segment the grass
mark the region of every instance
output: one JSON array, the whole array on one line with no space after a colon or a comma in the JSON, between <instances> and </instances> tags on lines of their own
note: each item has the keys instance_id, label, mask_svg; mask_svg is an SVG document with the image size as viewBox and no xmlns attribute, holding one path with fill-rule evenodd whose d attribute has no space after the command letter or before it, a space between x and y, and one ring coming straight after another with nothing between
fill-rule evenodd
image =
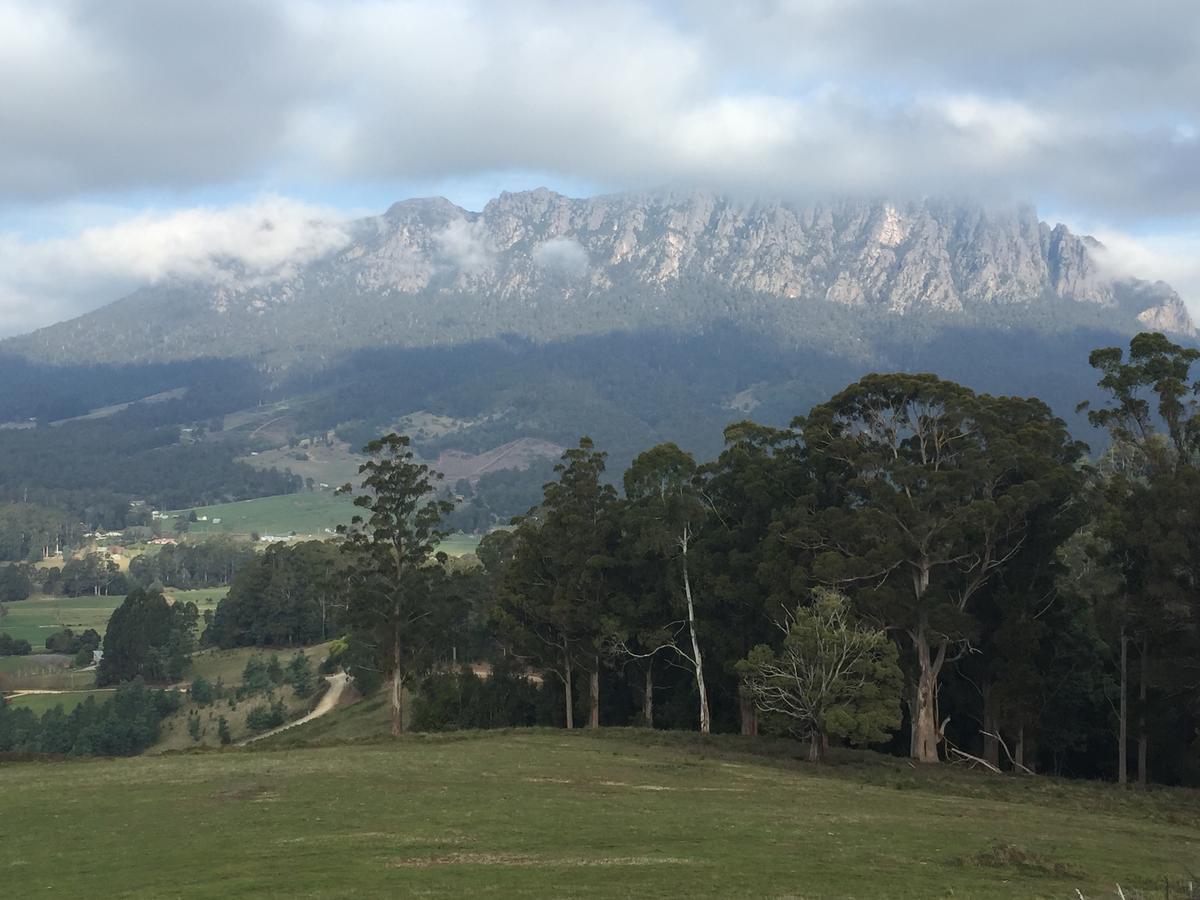
<instances>
[{"instance_id":1,"label":"grass","mask_svg":"<svg viewBox=\"0 0 1200 900\"><path fill-rule=\"evenodd\" d=\"M338 525L346 525L356 511L350 497L327 491L317 491L267 497L193 509L197 517L206 516L208 521L190 523L188 534L194 537L214 534L269 535L284 538L292 535L322 539L332 538ZM480 540L478 536L458 533L450 536L438 547L453 557L475 552ZM188 509L168 513L172 515L186 515ZM222 520L214 525L213 518Z\"/></svg>"},{"instance_id":2,"label":"grass","mask_svg":"<svg viewBox=\"0 0 1200 900\"><path fill-rule=\"evenodd\" d=\"M273 654L278 656L281 663L285 668L292 656L297 652L297 648L278 649L278 650L248 647L225 650L203 650L192 655L187 675L188 680L201 676L214 683L219 679L227 686L240 684L247 661L252 657L257 656L269 657ZM302 648L314 669L327 657L331 641Z\"/></svg>"},{"instance_id":3,"label":"grass","mask_svg":"<svg viewBox=\"0 0 1200 900\"><path fill-rule=\"evenodd\" d=\"M7 605L7 614L0 625L0 631L6 632L18 639L25 638L36 650L44 647L46 638L67 626L78 633L91 628L103 635L112 612L124 601L124 596L82 596L78 597L37 597ZM206 609L215 609L217 601L227 593L227 588L187 591L168 590L167 595L178 600L196 602L202 614Z\"/></svg>"},{"instance_id":4,"label":"grass","mask_svg":"<svg viewBox=\"0 0 1200 900\"><path fill-rule=\"evenodd\" d=\"M868 757L847 766L813 767L777 750L783 743L616 730L598 733L520 730L435 736L326 747L209 752L123 760L8 764L0 768L6 822L21 822L5 834L4 886L13 897L53 896L75 889L83 872L91 893L139 897L305 896L687 897L1021 897L1114 896L1116 887L1161 891L1164 875L1179 879L1200 856L1200 829L1194 792L1157 791L1140 798L1086 785L936 771L893 782L906 763L880 767Z\"/></svg>"},{"instance_id":5,"label":"grass","mask_svg":"<svg viewBox=\"0 0 1200 900\"><path fill-rule=\"evenodd\" d=\"M250 534L286 536L294 534L329 538L339 524L347 524L355 509L349 496L334 494L331 490L290 494L195 508L197 516L208 516L208 522L190 522L188 533L192 536L210 534ZM187 510L170 513L174 515L185 514ZM222 519L219 523L212 522L214 518Z\"/></svg>"}]
</instances>

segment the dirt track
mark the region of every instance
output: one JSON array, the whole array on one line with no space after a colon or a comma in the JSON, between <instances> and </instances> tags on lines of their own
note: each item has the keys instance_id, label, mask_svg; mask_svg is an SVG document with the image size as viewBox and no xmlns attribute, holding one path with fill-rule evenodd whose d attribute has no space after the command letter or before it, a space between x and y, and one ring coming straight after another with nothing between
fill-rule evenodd
<instances>
[{"instance_id":1,"label":"dirt track","mask_svg":"<svg viewBox=\"0 0 1200 900\"><path fill-rule=\"evenodd\" d=\"M349 677L346 673L340 672L326 677L330 686L315 708L311 712L300 718L243 741L237 745L242 746L261 740L323 716L336 708L349 682Z\"/></svg>"}]
</instances>

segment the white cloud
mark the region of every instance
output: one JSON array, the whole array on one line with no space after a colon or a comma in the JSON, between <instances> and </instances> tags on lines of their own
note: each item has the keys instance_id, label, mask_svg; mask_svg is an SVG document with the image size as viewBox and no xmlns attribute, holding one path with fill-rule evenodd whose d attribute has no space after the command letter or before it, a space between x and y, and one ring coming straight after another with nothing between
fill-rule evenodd
<instances>
[{"instance_id":1,"label":"white cloud","mask_svg":"<svg viewBox=\"0 0 1200 900\"><path fill-rule=\"evenodd\" d=\"M532 254L535 264L544 269L571 277L580 277L586 274L589 268L589 257L585 248L574 238L559 236L544 242L535 247Z\"/></svg>"},{"instance_id":2,"label":"white cloud","mask_svg":"<svg viewBox=\"0 0 1200 900\"><path fill-rule=\"evenodd\" d=\"M477 273L485 269L492 260L493 250L488 241L486 229L479 221L456 220L452 222L436 237L440 261L468 273Z\"/></svg>"},{"instance_id":3,"label":"white cloud","mask_svg":"<svg viewBox=\"0 0 1200 900\"><path fill-rule=\"evenodd\" d=\"M102 305L137 287L175 277L220 282L260 283L290 276L298 266L336 250L349 241L340 215L332 211L269 195L249 204L220 209L200 208L130 215L115 223L86 227L73 236L31 241L16 234L0 234L0 334L9 334L35 327Z\"/></svg>"},{"instance_id":4,"label":"white cloud","mask_svg":"<svg viewBox=\"0 0 1200 900\"><path fill-rule=\"evenodd\" d=\"M1175 289L1187 305L1194 319L1200 320L1200 230L1141 235L1133 235L1109 228L1097 228L1094 236L1103 244L1103 249L1096 254L1099 261L1115 274L1126 275L1153 281L1162 280Z\"/></svg>"}]
</instances>

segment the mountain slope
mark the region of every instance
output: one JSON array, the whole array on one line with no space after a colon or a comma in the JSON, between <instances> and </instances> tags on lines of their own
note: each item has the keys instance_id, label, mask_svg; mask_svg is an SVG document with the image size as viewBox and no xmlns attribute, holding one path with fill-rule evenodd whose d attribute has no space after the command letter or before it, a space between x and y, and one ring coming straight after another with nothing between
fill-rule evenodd
<instances>
[{"instance_id":1,"label":"mountain slope","mask_svg":"<svg viewBox=\"0 0 1200 900\"><path fill-rule=\"evenodd\" d=\"M1 343L0 350L45 362L164 362L207 357L265 359L272 368L334 361L347 351L376 346L429 347L514 334L542 342L628 330L660 330L697 335L719 322L762 334L786 348L822 342L832 322L840 334L892 327L901 318L920 323L913 333L930 335L948 323L997 321L1035 327L1086 324L1125 332L1144 326L1189 335L1194 329L1180 298L1167 285L1113 278L1105 272L1095 242L1039 221L1031 209L1000 210L936 201L906 204L846 202L806 205L740 201L704 193L624 195L575 200L542 189L502 195L475 214L441 199L404 201L378 216L351 223L342 249L269 283L228 266L216 281L162 283L75 320Z\"/></svg>"}]
</instances>

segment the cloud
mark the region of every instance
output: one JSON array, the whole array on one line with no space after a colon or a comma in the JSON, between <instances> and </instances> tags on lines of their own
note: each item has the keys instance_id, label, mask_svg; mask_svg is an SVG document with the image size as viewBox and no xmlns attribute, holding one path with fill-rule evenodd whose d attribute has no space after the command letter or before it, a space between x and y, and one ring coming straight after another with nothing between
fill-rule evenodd
<instances>
[{"instance_id":1,"label":"cloud","mask_svg":"<svg viewBox=\"0 0 1200 900\"><path fill-rule=\"evenodd\" d=\"M575 239L560 235L536 246L532 254L535 264L541 268L570 277L578 278L586 274L589 268L589 256L584 247Z\"/></svg>"},{"instance_id":2,"label":"cloud","mask_svg":"<svg viewBox=\"0 0 1200 900\"><path fill-rule=\"evenodd\" d=\"M488 241L486 229L481 222L469 222L465 220L457 220L450 223L436 238L440 261L467 273L477 273L485 269L490 263L494 252Z\"/></svg>"},{"instance_id":3,"label":"cloud","mask_svg":"<svg viewBox=\"0 0 1200 900\"><path fill-rule=\"evenodd\" d=\"M144 285L175 277L220 283L258 284L291 276L297 267L339 249L350 240L339 213L269 195L249 204L220 209L196 208L128 216L115 223L88 227L69 237L32 240L13 234L0 234L0 335L15 333L85 312Z\"/></svg>"},{"instance_id":4,"label":"cloud","mask_svg":"<svg viewBox=\"0 0 1200 900\"><path fill-rule=\"evenodd\" d=\"M1099 227L1094 235L1104 246L1095 252L1097 259L1113 274L1130 276L1152 281L1163 280L1176 290L1187 305L1194 319L1200 320L1200 231L1133 235L1109 228Z\"/></svg>"},{"instance_id":5,"label":"cloud","mask_svg":"<svg viewBox=\"0 0 1200 900\"><path fill-rule=\"evenodd\" d=\"M537 173L537 179L616 190L679 186L797 199L849 195L906 199L931 195L1037 203L1108 224L1120 233L1166 233L1168 220L1189 240L1200 231L1200 8L1194 0L1155 0L1149 12L1133 4L1030 0L693 0L679 4L624 0L569 5L545 0L258 0L157 0L0 0L0 83L11 86L0 103L0 222L29 210L30 221L85 200L135 207L135 196L252 195L261 189L321 197L376 186L503 180L502 173ZM80 233L58 248L18 235L0 239L3 330L94 305L137 278L204 265L205 251L155 249L134 260L116 246L112 265L85 248L98 237ZM443 236L445 262L469 270L487 264L488 248L468 229ZM203 245L217 240L202 218L180 224L199 229ZM45 315L13 312L15 298L44 307ZM1191 276L1165 251L1157 257L1169 271ZM155 229L136 219L129 225L142 241Z\"/></svg>"},{"instance_id":6,"label":"cloud","mask_svg":"<svg viewBox=\"0 0 1200 900\"><path fill-rule=\"evenodd\" d=\"M732 4L698 0L669 9L647 1L560 4L537 0L493 4L477 0L286 0L140 3L129 0L8 1L0 6L0 81L21 86L0 105L0 197L35 199L150 185L173 187L278 179L293 182L432 180L516 170L555 174L619 188L678 183L783 194L976 192L1010 199L1051 198L1059 206L1109 216L1200 215L1200 5L1190 0L1158 0L1151 15L1129 4L1097 12L1094 3L974 0L783 0Z\"/></svg>"}]
</instances>

